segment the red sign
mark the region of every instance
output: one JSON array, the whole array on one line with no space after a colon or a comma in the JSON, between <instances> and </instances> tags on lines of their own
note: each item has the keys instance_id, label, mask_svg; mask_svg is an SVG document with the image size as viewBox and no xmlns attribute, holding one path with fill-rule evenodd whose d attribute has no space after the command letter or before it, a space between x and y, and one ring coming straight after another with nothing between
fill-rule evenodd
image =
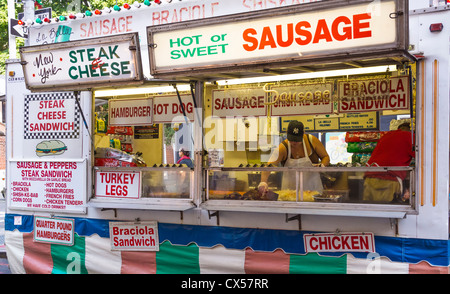
<instances>
[{"instance_id":1,"label":"red sign","mask_svg":"<svg viewBox=\"0 0 450 294\"><path fill-rule=\"evenodd\" d=\"M338 233L340 234L332 233L322 233L318 234L304 234L304 245L306 253L311 252L375 252L375 246L373 233Z\"/></svg>"}]
</instances>

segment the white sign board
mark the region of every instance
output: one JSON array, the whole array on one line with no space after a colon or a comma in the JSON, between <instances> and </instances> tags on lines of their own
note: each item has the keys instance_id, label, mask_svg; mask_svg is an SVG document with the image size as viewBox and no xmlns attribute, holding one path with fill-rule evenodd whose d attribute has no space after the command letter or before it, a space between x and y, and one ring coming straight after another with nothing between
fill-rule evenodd
<instances>
[{"instance_id":1,"label":"white sign board","mask_svg":"<svg viewBox=\"0 0 450 294\"><path fill-rule=\"evenodd\" d=\"M273 92L271 104L271 115L276 116L291 116L307 114L309 115L318 114L329 114L333 113L333 103L332 99L333 83L319 83L317 84L295 85L290 85L279 87L273 87L269 90Z\"/></svg>"},{"instance_id":2,"label":"white sign board","mask_svg":"<svg viewBox=\"0 0 450 294\"><path fill-rule=\"evenodd\" d=\"M140 62L139 45L137 33L123 35L54 44L26 47L21 48L21 56L24 67L25 79L27 87L32 90L50 90L54 89L79 90L91 88L95 85L100 86L138 82L142 79L142 70Z\"/></svg>"},{"instance_id":3,"label":"white sign board","mask_svg":"<svg viewBox=\"0 0 450 294\"><path fill-rule=\"evenodd\" d=\"M129 10L122 9L119 13L111 13L98 16L79 18L73 20L54 22L40 26L35 26L31 29L29 41L31 45L46 44L78 40L101 37L140 31L144 32L146 27L150 25L153 26L164 24L182 22L239 13L269 9L287 6L298 5L317 1L315 0L284 0L276 1L272 0L268 1L240 0L192 0L188 1L171 1L169 4L162 0L162 5L158 5L154 3L150 6L142 5L143 1L137 1L142 4L137 10L135 7ZM35 12L39 13L40 9Z\"/></svg>"},{"instance_id":4,"label":"white sign board","mask_svg":"<svg viewBox=\"0 0 450 294\"><path fill-rule=\"evenodd\" d=\"M24 133L23 138L27 142L21 146L26 159L34 157L39 158L58 158L73 159L81 157L81 151L80 144L82 144L82 121L80 111L75 99L81 99L75 96L73 92L56 92L54 93L33 93L24 95L24 109L23 113L24 121Z\"/></svg>"},{"instance_id":5,"label":"white sign board","mask_svg":"<svg viewBox=\"0 0 450 294\"><path fill-rule=\"evenodd\" d=\"M70 246L74 245L74 220L72 219L52 218L36 216L35 215L34 220L33 241L38 242L49 243Z\"/></svg>"},{"instance_id":6,"label":"white sign board","mask_svg":"<svg viewBox=\"0 0 450 294\"><path fill-rule=\"evenodd\" d=\"M136 223L132 222L110 222L109 225L110 231L111 249L114 250L137 251L159 251L159 246L158 227L156 221L149 221L145 222Z\"/></svg>"},{"instance_id":7,"label":"white sign board","mask_svg":"<svg viewBox=\"0 0 450 294\"><path fill-rule=\"evenodd\" d=\"M70 161L66 162L54 161L50 162L32 161L21 161L13 162L11 161L9 167L9 176L10 186L9 208L41 211L64 212L85 212L86 206L87 191L86 180L86 162L76 162Z\"/></svg>"},{"instance_id":8,"label":"white sign board","mask_svg":"<svg viewBox=\"0 0 450 294\"><path fill-rule=\"evenodd\" d=\"M172 123L176 122L183 123L185 122L184 114L183 113L183 109L180 104L177 96L169 95L171 96L157 96L153 98L154 110L154 117L153 119L154 123ZM194 120L194 106L193 99L191 95L180 95L181 99L187 119L191 122Z\"/></svg>"},{"instance_id":9,"label":"white sign board","mask_svg":"<svg viewBox=\"0 0 450 294\"><path fill-rule=\"evenodd\" d=\"M97 169L95 176L95 196L98 197L117 198L136 199L140 199L141 185L141 172L116 171L112 172L108 171L98 171Z\"/></svg>"},{"instance_id":10,"label":"white sign board","mask_svg":"<svg viewBox=\"0 0 450 294\"><path fill-rule=\"evenodd\" d=\"M304 234L304 247L306 253L313 252L375 252L375 246L374 237L373 233L341 233L337 234L333 233L321 233L317 234Z\"/></svg>"},{"instance_id":11,"label":"white sign board","mask_svg":"<svg viewBox=\"0 0 450 294\"><path fill-rule=\"evenodd\" d=\"M150 125L154 124L153 123L153 99L149 98L142 99L110 99L108 108L109 114L109 125L112 126Z\"/></svg>"},{"instance_id":12,"label":"white sign board","mask_svg":"<svg viewBox=\"0 0 450 294\"><path fill-rule=\"evenodd\" d=\"M253 64L267 64L273 61L285 61L306 59L319 56L326 56L333 52L356 52L362 48L377 46L396 47L398 42L396 24L397 20L390 16L396 11L396 1L379 1L376 5L376 13L372 13L373 6L369 3L349 4L337 6L331 2L326 5L319 3L321 8L313 10L309 9L287 15L273 15L254 18L216 20L215 22L197 22L189 26L167 26L167 30L156 27L148 27L148 37L151 68L151 74L180 72L197 68L208 70L220 66L226 68L236 65Z\"/></svg>"},{"instance_id":13,"label":"white sign board","mask_svg":"<svg viewBox=\"0 0 450 294\"><path fill-rule=\"evenodd\" d=\"M262 116L266 116L267 109L265 104L266 100L266 94L262 87L260 88L250 88L234 89L212 90L212 115L217 117L238 116L253 116L257 117Z\"/></svg>"},{"instance_id":14,"label":"white sign board","mask_svg":"<svg viewBox=\"0 0 450 294\"><path fill-rule=\"evenodd\" d=\"M387 110L402 110L409 109L410 105L409 77L404 76L402 77L395 77L384 79L370 79L362 80L340 81L338 84L339 110L340 113L348 113Z\"/></svg>"}]
</instances>

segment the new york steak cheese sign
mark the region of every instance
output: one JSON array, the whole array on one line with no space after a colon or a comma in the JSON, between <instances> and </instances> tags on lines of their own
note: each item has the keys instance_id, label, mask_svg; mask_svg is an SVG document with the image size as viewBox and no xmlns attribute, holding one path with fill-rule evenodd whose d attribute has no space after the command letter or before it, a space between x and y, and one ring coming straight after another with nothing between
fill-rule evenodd
<instances>
[{"instance_id":1,"label":"new york steak cheese sign","mask_svg":"<svg viewBox=\"0 0 450 294\"><path fill-rule=\"evenodd\" d=\"M318 55L325 54L320 52L356 50L360 47L394 44L396 40L395 20L389 17L390 13L395 12L395 1L384 1L377 4L377 13L371 13L368 4L348 5L341 7L310 12L298 13L294 15L280 16L227 23L204 25L198 27L184 28L161 32L157 31L151 33L152 27L147 27L153 38L153 43L158 46L154 49L154 73L205 66L237 64L241 62L268 62L268 60L279 60L285 58L293 58L306 57L310 54Z\"/></svg>"},{"instance_id":2,"label":"new york steak cheese sign","mask_svg":"<svg viewBox=\"0 0 450 294\"><path fill-rule=\"evenodd\" d=\"M40 46L39 50L32 47L23 47L21 54L24 64L25 80L28 88L33 89L49 89L56 87L60 88L65 85L75 85L78 87L98 83L103 81L109 83L116 81L133 80L138 78L138 72L134 53L130 48L130 40L119 40L113 43L106 43L106 39L97 44L87 43L78 40L76 44L68 43L62 43L53 48L46 45Z\"/></svg>"}]
</instances>

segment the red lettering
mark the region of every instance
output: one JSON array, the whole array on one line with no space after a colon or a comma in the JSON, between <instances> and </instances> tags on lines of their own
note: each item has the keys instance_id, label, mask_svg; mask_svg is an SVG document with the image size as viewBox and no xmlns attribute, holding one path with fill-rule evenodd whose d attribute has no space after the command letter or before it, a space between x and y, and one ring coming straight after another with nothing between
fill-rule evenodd
<instances>
[{"instance_id":1,"label":"red lettering","mask_svg":"<svg viewBox=\"0 0 450 294\"><path fill-rule=\"evenodd\" d=\"M351 249L351 248L348 243L348 241L349 237L347 236L343 236L342 239L342 249L344 250Z\"/></svg>"},{"instance_id":2,"label":"red lettering","mask_svg":"<svg viewBox=\"0 0 450 294\"><path fill-rule=\"evenodd\" d=\"M243 48L247 51L254 51L258 46L258 41L256 38L249 36L252 35L256 35L257 33L255 29L251 28L247 29L246 29L243 34L244 41L251 43L251 45L245 44L244 43Z\"/></svg>"},{"instance_id":3,"label":"red lettering","mask_svg":"<svg viewBox=\"0 0 450 294\"><path fill-rule=\"evenodd\" d=\"M316 44L324 40L325 42L340 41L362 38L367 38L373 36L370 27L371 14L366 13L355 15L351 18L344 16L337 16L331 23L330 27L325 19L319 19L314 29L309 21L301 21L295 24L291 23L284 25L279 24L274 27L265 26L259 33L255 28L249 28L245 29L242 36L244 41L243 48L247 51L253 51L257 49L262 50L268 47L272 48L292 46L294 42L300 46L304 46L311 43Z\"/></svg>"},{"instance_id":4,"label":"red lettering","mask_svg":"<svg viewBox=\"0 0 450 294\"><path fill-rule=\"evenodd\" d=\"M332 40L331 35L329 30L325 19L320 19L318 22L315 33L313 41L313 43L317 43L321 40L324 39L328 42L331 42Z\"/></svg>"},{"instance_id":5,"label":"red lettering","mask_svg":"<svg viewBox=\"0 0 450 294\"><path fill-rule=\"evenodd\" d=\"M339 34L339 25L343 23L346 25L351 25L351 20L344 16L340 16L333 21L332 26L332 34L334 38L338 41L343 41L347 39L352 39L352 31L351 27L347 26L342 27L343 34Z\"/></svg>"},{"instance_id":6,"label":"red lettering","mask_svg":"<svg viewBox=\"0 0 450 294\"><path fill-rule=\"evenodd\" d=\"M312 237L310 240L310 245L311 249L316 250L318 249L318 245L314 245L313 246L313 242L316 244L317 244L318 241L316 237Z\"/></svg>"},{"instance_id":7,"label":"red lettering","mask_svg":"<svg viewBox=\"0 0 450 294\"><path fill-rule=\"evenodd\" d=\"M363 14L354 15L353 18L353 35L355 39L362 38L367 38L372 36L372 34L371 30L367 30L363 31L361 30L370 28L370 22L362 22L365 20L370 20L371 18L371 14L367 13Z\"/></svg>"},{"instance_id":8,"label":"red lettering","mask_svg":"<svg viewBox=\"0 0 450 294\"><path fill-rule=\"evenodd\" d=\"M311 28L311 26L309 22L305 21L300 21L300 22L296 24L295 29L296 34L300 36L297 38L295 38L296 43L301 46L306 45L310 43L312 39L312 33L307 30L301 29L304 28Z\"/></svg>"},{"instance_id":9,"label":"red lettering","mask_svg":"<svg viewBox=\"0 0 450 294\"><path fill-rule=\"evenodd\" d=\"M358 249L359 249L359 247L358 236L351 236L351 246L353 250Z\"/></svg>"},{"instance_id":10,"label":"red lettering","mask_svg":"<svg viewBox=\"0 0 450 294\"><path fill-rule=\"evenodd\" d=\"M341 239L339 238L340 237L334 236L331 241L332 247L336 250L340 249L340 245L338 242L336 245L336 241L338 241Z\"/></svg>"},{"instance_id":11,"label":"red lettering","mask_svg":"<svg viewBox=\"0 0 450 294\"><path fill-rule=\"evenodd\" d=\"M272 48L276 48L276 46L274 38L270 29L270 27L264 27L262 33L259 49L259 50L263 49L267 46L269 46Z\"/></svg>"},{"instance_id":12,"label":"red lettering","mask_svg":"<svg viewBox=\"0 0 450 294\"><path fill-rule=\"evenodd\" d=\"M293 42L293 24L291 23L287 25L287 41L283 41L282 27L281 25L277 25L276 27L276 31L277 41L278 45L282 47L289 47Z\"/></svg>"}]
</instances>

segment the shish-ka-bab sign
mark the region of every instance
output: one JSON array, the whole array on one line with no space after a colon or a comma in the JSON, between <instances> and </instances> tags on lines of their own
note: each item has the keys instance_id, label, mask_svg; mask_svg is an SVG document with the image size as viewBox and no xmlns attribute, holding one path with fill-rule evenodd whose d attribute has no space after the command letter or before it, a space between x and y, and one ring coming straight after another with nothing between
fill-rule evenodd
<instances>
[{"instance_id":1,"label":"shish-ka-bab sign","mask_svg":"<svg viewBox=\"0 0 450 294\"><path fill-rule=\"evenodd\" d=\"M142 68L140 61L138 38L136 33L117 36L53 44L25 47L21 47L21 53L22 63L24 67L25 79L26 84L29 89L42 91L59 89L64 90L80 90L103 86L109 86L124 83L142 82Z\"/></svg>"}]
</instances>

